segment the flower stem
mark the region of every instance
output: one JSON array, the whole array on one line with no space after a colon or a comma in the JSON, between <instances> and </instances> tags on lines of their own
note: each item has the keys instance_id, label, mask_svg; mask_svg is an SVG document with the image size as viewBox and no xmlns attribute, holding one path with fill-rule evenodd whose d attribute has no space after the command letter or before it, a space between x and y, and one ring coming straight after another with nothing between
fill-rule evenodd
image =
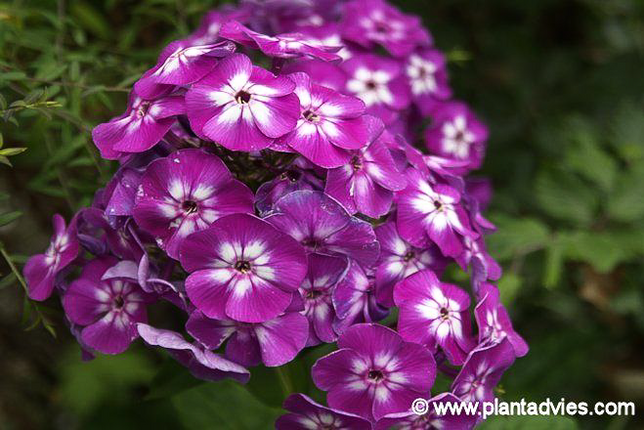
<instances>
[{"instance_id":1,"label":"flower stem","mask_svg":"<svg viewBox=\"0 0 644 430\"><path fill-rule=\"evenodd\" d=\"M289 396L290 394L294 392L294 388L288 370L284 367L286 366L276 367L275 369L278 376L279 382L285 397Z\"/></svg>"}]
</instances>

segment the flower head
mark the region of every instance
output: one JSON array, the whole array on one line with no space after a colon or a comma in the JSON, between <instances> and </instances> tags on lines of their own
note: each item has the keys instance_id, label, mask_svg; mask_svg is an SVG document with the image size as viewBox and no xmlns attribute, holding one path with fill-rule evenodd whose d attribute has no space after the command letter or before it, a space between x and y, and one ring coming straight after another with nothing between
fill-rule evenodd
<instances>
[{"instance_id":1,"label":"flower head","mask_svg":"<svg viewBox=\"0 0 644 430\"><path fill-rule=\"evenodd\" d=\"M405 177L396 169L396 164L384 142L376 139L382 130L380 120L370 127L373 131L370 139L371 143L363 149L351 152L351 159L342 166L328 171L325 191L345 206L350 213L360 212L372 218L377 218L388 213L393 201L394 192L404 189L407 183Z\"/></svg>"},{"instance_id":2,"label":"flower head","mask_svg":"<svg viewBox=\"0 0 644 430\"><path fill-rule=\"evenodd\" d=\"M442 429L451 430L470 430L474 428L479 416L462 413L458 415L450 412L448 407L448 413L440 415L436 412L436 404L451 404L456 405L463 401L451 393L443 393L428 400L428 409L426 414L422 415L409 411L391 414L387 415L376 423L374 430L389 430L393 428L397 430L438 430Z\"/></svg>"},{"instance_id":3,"label":"flower head","mask_svg":"<svg viewBox=\"0 0 644 430\"><path fill-rule=\"evenodd\" d=\"M137 193L133 212L135 220L139 226L157 238L158 245L173 258L178 259L180 243L191 233L205 229L220 217L233 213L247 213L253 211L253 196L251 191L242 183L234 179L222 161L216 156L197 149L184 149L151 163L143 176Z\"/></svg>"},{"instance_id":4,"label":"flower head","mask_svg":"<svg viewBox=\"0 0 644 430\"><path fill-rule=\"evenodd\" d=\"M143 152L151 148L161 141L164 136L176 121L176 116L185 113L184 97L173 95L160 96L153 100L147 100L132 91L126 112L121 116L99 125L92 130L92 137L103 158L110 159L118 159L125 155Z\"/></svg>"},{"instance_id":5,"label":"flower head","mask_svg":"<svg viewBox=\"0 0 644 430\"><path fill-rule=\"evenodd\" d=\"M238 151L256 151L270 146L275 139L282 136L295 128L300 113L298 97L292 93L296 86L288 77L276 76L260 67L254 66L249 58L242 54L233 54L221 60L213 70L189 89L185 96L187 112L191 127L197 135L214 141L231 150Z\"/></svg>"},{"instance_id":6,"label":"flower head","mask_svg":"<svg viewBox=\"0 0 644 430\"><path fill-rule=\"evenodd\" d=\"M421 270L430 269L435 273L441 274L448 261L441 254L435 245L431 245L424 247L414 247L399 236L394 221L389 221L375 228L375 232L381 247L381 252L376 271L376 295L378 302L388 307L394 306L393 295L394 288L397 283Z\"/></svg>"},{"instance_id":7,"label":"flower head","mask_svg":"<svg viewBox=\"0 0 644 430\"><path fill-rule=\"evenodd\" d=\"M475 309L475 315L479 331L479 344L489 341L496 342L506 337L514 349L516 356L521 357L528 353L528 345L518 333L513 329L512 324L507 311L500 301L498 288L488 283L484 283L480 286L478 294L480 300Z\"/></svg>"},{"instance_id":8,"label":"flower head","mask_svg":"<svg viewBox=\"0 0 644 430\"><path fill-rule=\"evenodd\" d=\"M220 30L219 35L224 38L237 42L243 45L259 49L266 55L270 57L289 58L294 58L302 56L306 56L326 61L338 61L342 58L333 52L340 50L340 46L326 46L320 43L316 43L299 33L287 33L270 36L256 32L243 25L236 21L228 21Z\"/></svg>"},{"instance_id":9,"label":"flower head","mask_svg":"<svg viewBox=\"0 0 644 430\"><path fill-rule=\"evenodd\" d=\"M57 214L53 216L54 235L48 248L44 254L39 254L32 257L28 260L24 268L24 274L29 292L29 297L34 300L42 301L47 299L53 291L55 284L57 274L69 265L78 255L80 248L77 236L77 218L72 219L69 226L66 226L64 218Z\"/></svg>"},{"instance_id":10,"label":"flower head","mask_svg":"<svg viewBox=\"0 0 644 430\"><path fill-rule=\"evenodd\" d=\"M445 184L432 184L425 179L416 171L410 171L408 175L408 187L398 195L397 227L400 234L404 239L417 246L423 246L427 244L427 238L434 242L445 256L456 257L463 251L463 237L477 238L479 234L472 230L467 214L461 203L461 195L457 189Z\"/></svg>"},{"instance_id":11,"label":"flower head","mask_svg":"<svg viewBox=\"0 0 644 430\"><path fill-rule=\"evenodd\" d=\"M207 316L214 319L231 319L242 322L254 323L267 321L284 312L292 300L292 296L301 284L307 269L305 250L293 239L268 223L251 215L238 214L224 217L216 221L207 229L192 234L182 245L180 255L181 264L190 274L186 280L185 290L192 303Z\"/></svg>"},{"instance_id":12,"label":"flower head","mask_svg":"<svg viewBox=\"0 0 644 430\"><path fill-rule=\"evenodd\" d=\"M299 72L288 75L296 84L295 92L300 102L300 115L296 128L291 132L279 139L280 143L288 146L305 157L314 164L323 167L337 167L349 161L351 157L349 150L359 149L367 144L372 136L374 128L378 128L378 124L372 125L375 119L363 115L365 108L364 103L357 98L343 95L327 88L311 83L309 76L305 73Z\"/></svg>"},{"instance_id":13,"label":"flower head","mask_svg":"<svg viewBox=\"0 0 644 430\"><path fill-rule=\"evenodd\" d=\"M71 322L83 327L80 337L85 344L93 349L106 354L118 354L126 350L130 343L139 336L136 327L137 322L146 322L146 303L151 299L141 289L139 285L129 280L114 278L102 279L107 270L116 264L117 260L113 258L107 257L89 262L84 268L80 278L70 284L63 298L63 305L66 313Z\"/></svg>"},{"instance_id":14,"label":"flower head","mask_svg":"<svg viewBox=\"0 0 644 430\"><path fill-rule=\"evenodd\" d=\"M375 262L379 253L379 246L372 228L370 224L349 215L342 205L322 192L301 190L293 192L283 197L274 204L274 213L265 219L282 231L288 234L304 246L309 253L318 253L322 254L348 257L368 266Z\"/></svg>"},{"instance_id":15,"label":"flower head","mask_svg":"<svg viewBox=\"0 0 644 430\"><path fill-rule=\"evenodd\" d=\"M452 383L451 392L466 402L486 402L493 401L495 396L493 390L499 382L504 372L511 366L515 359L514 351L511 344L506 337L498 342L479 347L471 352L456 378Z\"/></svg>"},{"instance_id":16,"label":"flower head","mask_svg":"<svg viewBox=\"0 0 644 430\"><path fill-rule=\"evenodd\" d=\"M317 387L328 392L327 399L329 406L353 413L370 420L375 421L390 413L407 411L415 398L428 395L435 376L436 366L432 355L426 348L418 344L406 342L394 331L386 327L374 324L358 324L349 328L339 337L338 344L339 350L319 359L312 368L312 378Z\"/></svg>"},{"instance_id":17,"label":"flower head","mask_svg":"<svg viewBox=\"0 0 644 430\"><path fill-rule=\"evenodd\" d=\"M411 90L412 99L424 115L431 114L438 103L451 97L451 90L447 82L447 76L445 56L439 51L435 49L426 49L417 53L413 53L409 55L405 69L407 77Z\"/></svg>"},{"instance_id":18,"label":"flower head","mask_svg":"<svg viewBox=\"0 0 644 430\"><path fill-rule=\"evenodd\" d=\"M310 323L309 338L306 346L316 345L322 342L331 343L337 339L333 324L336 315L332 297L339 279L343 277L347 269L347 262L343 258L327 256L313 253L308 256L308 272L300 288L304 306L302 314L306 316Z\"/></svg>"},{"instance_id":19,"label":"flower head","mask_svg":"<svg viewBox=\"0 0 644 430\"><path fill-rule=\"evenodd\" d=\"M372 430L372 426L370 422L359 416L336 409L326 407L315 402L306 395L297 393L291 395L284 401L284 409L290 412L278 418L275 426L277 430Z\"/></svg>"},{"instance_id":20,"label":"flower head","mask_svg":"<svg viewBox=\"0 0 644 430\"><path fill-rule=\"evenodd\" d=\"M433 120L432 125L424 132L428 149L434 154L447 158L468 162L461 172L466 172L480 167L485 151L485 145L488 134L487 128L477 119L473 113L463 102L447 102L434 109L432 116Z\"/></svg>"},{"instance_id":21,"label":"flower head","mask_svg":"<svg viewBox=\"0 0 644 430\"><path fill-rule=\"evenodd\" d=\"M397 117L397 112L407 107L410 102L409 88L402 72L401 66L397 61L371 54L361 54L353 57L341 65L349 77L345 89L350 93L358 97L365 103L368 112L380 118L387 124L391 124Z\"/></svg>"},{"instance_id":22,"label":"flower head","mask_svg":"<svg viewBox=\"0 0 644 430\"><path fill-rule=\"evenodd\" d=\"M226 341L226 358L244 366L255 366L262 363L270 367L280 366L289 362L303 349L307 341L309 329L307 319L297 311L287 312L273 319L259 323L246 323L229 320L216 320L208 318L196 309L190 316L186 325L187 332L209 349L216 349Z\"/></svg>"},{"instance_id":23,"label":"flower head","mask_svg":"<svg viewBox=\"0 0 644 430\"><path fill-rule=\"evenodd\" d=\"M188 342L178 333L168 330L158 329L140 322L137 326L137 330L142 339L151 346L158 347L166 350L179 362L189 369L192 374L197 378L209 381L217 381L228 378L234 379L241 383L245 383L250 379L250 374L247 369L216 354L198 345L192 344Z\"/></svg>"},{"instance_id":24,"label":"flower head","mask_svg":"<svg viewBox=\"0 0 644 430\"><path fill-rule=\"evenodd\" d=\"M394 302L400 307L398 326L399 331L404 340L412 341L425 345L433 352L440 346L452 364L459 365L464 362L469 352L475 345L471 337L471 333L468 308L470 301L468 294L454 285L440 282L431 270L423 270L405 279L396 286L394 293Z\"/></svg>"},{"instance_id":25,"label":"flower head","mask_svg":"<svg viewBox=\"0 0 644 430\"><path fill-rule=\"evenodd\" d=\"M192 44L187 40L178 40L171 43L162 50L157 63L153 68L144 73L134 86L136 93L145 98L153 98L164 91L169 86L183 86L197 81L213 69L217 62L216 58L225 56L235 52L235 45L230 42L221 42L212 44Z\"/></svg>"},{"instance_id":26,"label":"flower head","mask_svg":"<svg viewBox=\"0 0 644 430\"><path fill-rule=\"evenodd\" d=\"M422 28L420 19L415 16L406 15L383 0L354 0L347 3L344 8L344 18L341 24L343 37L366 48L370 48L375 44L383 45L393 56L404 56L408 54L418 46L427 45L432 41L426 30Z\"/></svg>"}]
</instances>

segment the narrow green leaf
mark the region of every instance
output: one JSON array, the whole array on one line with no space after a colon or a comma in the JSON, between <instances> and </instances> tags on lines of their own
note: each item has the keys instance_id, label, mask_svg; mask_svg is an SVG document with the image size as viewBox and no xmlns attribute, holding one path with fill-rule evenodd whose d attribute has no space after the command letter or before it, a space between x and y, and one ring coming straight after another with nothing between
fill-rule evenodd
<instances>
[{"instance_id":1,"label":"narrow green leaf","mask_svg":"<svg viewBox=\"0 0 644 430\"><path fill-rule=\"evenodd\" d=\"M0 150L0 156L6 156L4 157L14 156L19 154L27 150L27 148L23 147L16 147L14 148L8 148Z\"/></svg>"},{"instance_id":2,"label":"narrow green leaf","mask_svg":"<svg viewBox=\"0 0 644 430\"><path fill-rule=\"evenodd\" d=\"M5 214L0 214L0 227L2 227L9 224L19 218L22 214L22 212L18 211L12 211L14 212L3 213Z\"/></svg>"},{"instance_id":3,"label":"narrow green leaf","mask_svg":"<svg viewBox=\"0 0 644 430\"><path fill-rule=\"evenodd\" d=\"M1 290L12 285L17 281L17 276L13 273L9 273L9 274L3 277L0 281L0 290Z\"/></svg>"}]
</instances>

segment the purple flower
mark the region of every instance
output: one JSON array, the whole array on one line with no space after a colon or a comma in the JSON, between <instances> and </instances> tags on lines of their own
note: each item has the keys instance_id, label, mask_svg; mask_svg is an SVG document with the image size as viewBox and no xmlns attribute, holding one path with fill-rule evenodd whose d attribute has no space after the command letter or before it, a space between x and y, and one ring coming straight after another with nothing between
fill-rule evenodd
<instances>
[{"instance_id":1,"label":"purple flower","mask_svg":"<svg viewBox=\"0 0 644 430\"><path fill-rule=\"evenodd\" d=\"M289 396L284 403L284 409L290 412L278 418L275 425L277 430L372 430L372 426L370 422L356 415L323 406L315 402L304 394L297 393Z\"/></svg>"},{"instance_id":2,"label":"purple flower","mask_svg":"<svg viewBox=\"0 0 644 430\"><path fill-rule=\"evenodd\" d=\"M80 278L71 283L63 297L62 303L68 317L72 323L84 327L81 332L81 340L88 346L97 351L107 354L119 354L126 350L130 344L138 335L136 328L136 323L146 321L146 302L151 300L141 289L139 285L128 280L115 278L107 279L101 279L107 271L119 261L111 257L107 257L90 261L83 269Z\"/></svg>"},{"instance_id":3,"label":"purple flower","mask_svg":"<svg viewBox=\"0 0 644 430\"><path fill-rule=\"evenodd\" d=\"M347 79L345 73L339 66L334 63L325 62L320 60L309 59L288 63L282 69L284 73L290 73L303 72L308 75L312 84L318 85L340 92L344 92Z\"/></svg>"},{"instance_id":4,"label":"purple flower","mask_svg":"<svg viewBox=\"0 0 644 430\"><path fill-rule=\"evenodd\" d=\"M276 138L280 137L294 129L300 113L298 97L293 93L295 85L289 78L282 76L277 77L262 68L253 65L250 59L242 54L233 54L221 60L211 72L189 89L185 96L187 113L192 130L201 137L210 139L231 150L238 151L256 151L270 146Z\"/></svg>"},{"instance_id":5,"label":"purple flower","mask_svg":"<svg viewBox=\"0 0 644 430\"><path fill-rule=\"evenodd\" d=\"M250 12L248 8L242 7L237 8L222 8L218 10L212 10L205 14L198 29L192 34L189 40L192 45L198 45L211 44L217 42L220 38L219 33L224 23L231 19L234 19L244 21L249 18Z\"/></svg>"},{"instance_id":6,"label":"purple flower","mask_svg":"<svg viewBox=\"0 0 644 430\"><path fill-rule=\"evenodd\" d=\"M370 224L349 215L342 205L322 192L302 190L293 192L283 197L275 203L274 208L275 213L265 219L281 230L288 234L304 246L309 253L318 253L328 255L337 255L349 257L367 266L375 263L379 253L379 246L372 228Z\"/></svg>"},{"instance_id":7,"label":"purple flower","mask_svg":"<svg viewBox=\"0 0 644 430\"><path fill-rule=\"evenodd\" d=\"M362 116L365 110L364 102L354 97L345 96L327 88L311 83L308 74L299 71L288 76L296 84L295 91L300 103L300 115L295 129L279 139L278 143L287 145L304 156L313 163L324 168L337 167L347 162L352 158L349 150L361 148L367 144L371 136L372 122L369 117Z\"/></svg>"},{"instance_id":8,"label":"purple flower","mask_svg":"<svg viewBox=\"0 0 644 430\"><path fill-rule=\"evenodd\" d=\"M322 190L324 187L324 181L316 176L311 169L304 169L299 166L309 163L299 157L288 169L272 180L261 185L256 192L255 203L260 215L268 215L273 209L274 203L282 197L294 191L301 190ZM304 163L298 162L303 160Z\"/></svg>"},{"instance_id":9,"label":"purple flower","mask_svg":"<svg viewBox=\"0 0 644 430\"><path fill-rule=\"evenodd\" d=\"M464 362L469 352L475 345L471 337L469 309L470 299L468 294L454 285L440 282L431 270L422 270L400 282L396 287L394 293L394 300L399 309L398 330L403 338L426 346L434 353L439 345L453 365L459 365Z\"/></svg>"},{"instance_id":10,"label":"purple flower","mask_svg":"<svg viewBox=\"0 0 644 430\"><path fill-rule=\"evenodd\" d=\"M429 115L436 106L439 101L447 100L451 97L452 93L447 81L446 61L444 55L439 51L435 49L427 49L417 53L413 53L408 57L406 67L406 73L411 90L412 98L415 103L420 109L423 115Z\"/></svg>"},{"instance_id":11,"label":"purple flower","mask_svg":"<svg viewBox=\"0 0 644 430\"><path fill-rule=\"evenodd\" d=\"M433 111L432 118L432 125L424 132L428 149L434 154L447 158L467 162L467 166L459 171L463 173L480 167L485 153L485 145L488 135L487 127L477 119L473 112L464 103L452 101L442 104Z\"/></svg>"},{"instance_id":12,"label":"purple flower","mask_svg":"<svg viewBox=\"0 0 644 430\"><path fill-rule=\"evenodd\" d=\"M176 121L176 116L185 113L184 98L181 96L166 96L153 100L145 100L132 91L126 112L121 116L113 119L106 123L100 124L92 130L92 138L104 159L117 159L128 153L138 153L146 151L156 145L164 136Z\"/></svg>"},{"instance_id":13,"label":"purple flower","mask_svg":"<svg viewBox=\"0 0 644 430\"><path fill-rule=\"evenodd\" d=\"M323 342L330 343L336 340L337 336L333 328L333 322L336 314L332 298L333 291L339 279L343 276L347 269L347 262L344 258L326 256L313 253L308 256L308 272L300 288L304 304L304 309L302 313L309 321L309 338L307 342L307 346L317 345Z\"/></svg>"},{"instance_id":14,"label":"purple flower","mask_svg":"<svg viewBox=\"0 0 644 430\"><path fill-rule=\"evenodd\" d=\"M435 377L436 367L432 354L423 346L413 343L406 342L394 331L386 327L374 324L359 324L351 327L338 339L339 350L319 359L312 368L312 378L317 387L328 392L327 400L330 407L344 410L375 421L390 413L407 411L415 398L428 396Z\"/></svg>"},{"instance_id":15,"label":"purple flower","mask_svg":"<svg viewBox=\"0 0 644 430\"><path fill-rule=\"evenodd\" d=\"M387 415L376 423L374 430L387 430L391 429L402 430L431 430L435 429L458 430L469 430L473 429L477 422L479 416L465 414L457 415L449 413L442 415L438 415L435 409L435 404L449 404L456 405L463 401L451 393L443 393L428 400L428 412L422 416L410 411L391 414Z\"/></svg>"},{"instance_id":16,"label":"purple flower","mask_svg":"<svg viewBox=\"0 0 644 430\"><path fill-rule=\"evenodd\" d=\"M472 270L472 283L475 287L482 282L488 279L495 280L499 280L502 274L502 269L498 263L493 259L487 251L485 245L483 238L473 239L465 236L463 242L464 248L463 252L456 258L457 263L465 270L470 266Z\"/></svg>"},{"instance_id":17,"label":"purple flower","mask_svg":"<svg viewBox=\"0 0 644 430\"><path fill-rule=\"evenodd\" d=\"M245 46L259 49L266 55L270 57L289 58L294 58L306 56L327 61L340 61L341 57L334 53L342 47L338 46L326 46L309 39L299 33L287 33L270 36L253 31L236 21L229 21L224 24L219 33L221 37L237 42Z\"/></svg>"},{"instance_id":18,"label":"purple flower","mask_svg":"<svg viewBox=\"0 0 644 430\"><path fill-rule=\"evenodd\" d=\"M192 313L186 325L188 333L209 349L217 349L227 340L225 357L244 366L255 366L261 363L269 367L276 367L287 363L294 359L306 344L309 331L309 324L306 317L297 312L287 312L273 319L260 323L245 323L229 320L215 320L207 318L203 313L197 310Z\"/></svg>"},{"instance_id":19,"label":"purple flower","mask_svg":"<svg viewBox=\"0 0 644 430\"><path fill-rule=\"evenodd\" d=\"M438 274L442 272L448 261L440 253L435 245L419 248L413 246L399 236L394 222L389 221L375 228L375 232L381 247L381 252L376 272L376 297L379 303L388 307L394 306L393 295L394 288L397 283L421 270L429 269Z\"/></svg>"},{"instance_id":20,"label":"purple flower","mask_svg":"<svg viewBox=\"0 0 644 430\"><path fill-rule=\"evenodd\" d=\"M217 63L215 58L229 55L235 51L235 45L230 42L222 42L214 44L195 45L186 40L179 40L171 43L163 49L155 66L146 72L134 85L135 92L143 98L153 98L169 86L182 86L196 82L212 70Z\"/></svg>"},{"instance_id":21,"label":"purple flower","mask_svg":"<svg viewBox=\"0 0 644 430\"><path fill-rule=\"evenodd\" d=\"M529 348L524 339L513 329L512 324L507 311L500 301L498 288L491 284L487 283L481 283L478 293L480 300L475 309L475 315L479 331L479 344L489 341L496 342L503 338L507 338L514 350L516 356L521 357L527 354Z\"/></svg>"},{"instance_id":22,"label":"purple flower","mask_svg":"<svg viewBox=\"0 0 644 430\"><path fill-rule=\"evenodd\" d=\"M188 368L193 375L197 378L209 381L218 381L226 378L230 378L242 383L248 382L250 375L247 369L220 356L200 346L189 343L178 333L168 330L158 329L140 322L137 326L138 332L142 339L149 345L162 348L166 350L179 362Z\"/></svg>"},{"instance_id":23,"label":"purple flower","mask_svg":"<svg viewBox=\"0 0 644 430\"><path fill-rule=\"evenodd\" d=\"M387 147L382 141L376 139L382 130L382 123L377 119L371 128L372 132L369 147L353 152L350 160L341 167L329 170L325 189L326 193L335 198L346 207L350 213L360 212L372 218L377 218L388 213L393 201L394 192L404 189L407 183L405 177L396 169L396 164Z\"/></svg>"},{"instance_id":24,"label":"purple flower","mask_svg":"<svg viewBox=\"0 0 644 430\"><path fill-rule=\"evenodd\" d=\"M408 170L408 187L398 195L397 227L401 237L416 246L424 246L427 242L427 238L436 243L444 255L452 257L458 256L463 250L463 236L476 239L479 235L472 230L467 214L461 204L461 195L455 188L442 184L431 184L426 180L415 170Z\"/></svg>"},{"instance_id":25,"label":"purple flower","mask_svg":"<svg viewBox=\"0 0 644 430\"><path fill-rule=\"evenodd\" d=\"M341 23L343 37L366 48L370 48L375 44L383 45L393 56L406 56L418 46L431 44L431 39L426 30L422 28L420 19L416 16L405 15L385 1L381 0L352 0L345 5L343 13L344 18Z\"/></svg>"},{"instance_id":26,"label":"purple flower","mask_svg":"<svg viewBox=\"0 0 644 430\"><path fill-rule=\"evenodd\" d=\"M216 221L207 229L193 234L183 243L180 254L181 265L190 273L186 281L185 289L192 303L207 316L214 319L231 319L242 322L257 323L274 318L286 310L306 274L307 264L304 249L292 238L280 232L268 223L250 215L238 214L227 216Z\"/></svg>"},{"instance_id":27,"label":"purple flower","mask_svg":"<svg viewBox=\"0 0 644 430\"><path fill-rule=\"evenodd\" d=\"M357 96L365 103L368 112L381 118L386 124L390 124L396 119L396 112L406 108L410 102L409 88L402 72L401 66L397 61L371 54L357 55L341 65L349 76L346 86L348 92Z\"/></svg>"},{"instance_id":28,"label":"purple flower","mask_svg":"<svg viewBox=\"0 0 644 430\"><path fill-rule=\"evenodd\" d=\"M344 278L340 280L333 292L333 303L337 314L337 318L334 324L335 331L341 334L350 326L357 323L379 321L387 316L388 310L377 303L375 296L375 280L371 273L367 274L363 268L354 261L351 261L348 271Z\"/></svg>"},{"instance_id":29,"label":"purple flower","mask_svg":"<svg viewBox=\"0 0 644 430\"><path fill-rule=\"evenodd\" d=\"M190 234L206 228L220 217L234 213L253 212L253 194L243 183L235 180L223 162L216 156L197 149L184 149L151 163L142 178L136 197L134 211L134 218L139 226L157 238L158 245L173 258L178 259L180 243Z\"/></svg>"},{"instance_id":30,"label":"purple flower","mask_svg":"<svg viewBox=\"0 0 644 430\"><path fill-rule=\"evenodd\" d=\"M108 217L125 217L132 216L135 202L136 193L141 181L143 174L142 170L126 167L122 167L116 173L106 188L105 196L107 200L105 207L105 212Z\"/></svg>"},{"instance_id":31,"label":"purple flower","mask_svg":"<svg viewBox=\"0 0 644 430\"><path fill-rule=\"evenodd\" d=\"M77 257L80 247L77 235L77 217L73 218L67 228L64 218L56 213L53 217L54 234L49 246L45 253L35 255L28 260L24 268L24 275L29 291L29 297L34 300L43 301L49 298L54 288L56 279L56 275L69 265Z\"/></svg>"},{"instance_id":32,"label":"purple flower","mask_svg":"<svg viewBox=\"0 0 644 430\"><path fill-rule=\"evenodd\" d=\"M507 338L503 338L499 343L493 343L492 345L480 347L471 352L452 385L452 393L466 402L475 402L479 401L486 402L493 401L495 396L493 390L499 382L504 372L511 366L515 359L514 351L511 344Z\"/></svg>"}]
</instances>

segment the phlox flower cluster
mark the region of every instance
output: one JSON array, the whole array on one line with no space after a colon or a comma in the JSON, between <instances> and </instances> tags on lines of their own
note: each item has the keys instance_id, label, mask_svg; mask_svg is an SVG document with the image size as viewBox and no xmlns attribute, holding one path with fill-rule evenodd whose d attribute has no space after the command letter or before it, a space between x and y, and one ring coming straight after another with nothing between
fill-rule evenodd
<instances>
[{"instance_id":1,"label":"phlox flower cluster","mask_svg":"<svg viewBox=\"0 0 644 430\"><path fill-rule=\"evenodd\" d=\"M513 329L495 284L502 270L486 250L484 237L495 228L483 215L491 193L489 182L469 175L483 163L488 130L466 103L454 99L448 83L446 59L418 18L405 14L383 0L249 0L209 12L196 32L163 48L156 64L135 83L124 114L94 128L92 137L103 158L118 161L118 170L89 207L78 211L67 225L59 215L54 216L55 233L47 251L30 259L24 269L32 300L46 300L54 291L61 299L69 327L86 355L123 353L135 340L166 351L199 379L249 381L254 366L278 367L296 359L303 350L334 342L337 350L319 359L310 370L314 385L327 393L326 406L298 392L285 399L286 414L275 423L278 429L381 429L472 428L477 417L414 415L409 406L419 396L431 402L486 401L494 397L494 388L514 359L527 353L527 345ZM469 288L441 281L448 264L470 274ZM453 380L448 393L431 391L438 372Z\"/></svg>"}]
</instances>

